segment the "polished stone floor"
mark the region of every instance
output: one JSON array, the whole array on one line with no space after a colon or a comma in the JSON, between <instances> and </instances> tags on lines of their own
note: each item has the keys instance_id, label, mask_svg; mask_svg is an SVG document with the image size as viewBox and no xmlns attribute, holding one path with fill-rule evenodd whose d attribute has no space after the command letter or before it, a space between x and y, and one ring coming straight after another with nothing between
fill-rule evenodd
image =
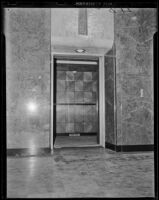
<instances>
[{"instance_id":1,"label":"polished stone floor","mask_svg":"<svg viewBox=\"0 0 159 200\"><path fill-rule=\"evenodd\" d=\"M71 197L154 197L154 165L153 152L129 153L118 153L102 148L95 147L93 148L68 148L56 149L52 155L35 157L7 157L7 197L19 198L42 198Z\"/></svg>"}]
</instances>

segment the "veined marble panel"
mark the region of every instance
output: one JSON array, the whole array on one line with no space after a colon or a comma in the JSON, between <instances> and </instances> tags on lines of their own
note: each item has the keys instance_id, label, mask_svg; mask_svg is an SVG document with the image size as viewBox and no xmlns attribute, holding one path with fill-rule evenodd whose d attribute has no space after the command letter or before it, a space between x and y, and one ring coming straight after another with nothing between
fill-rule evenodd
<instances>
[{"instance_id":1,"label":"veined marble panel","mask_svg":"<svg viewBox=\"0 0 159 200\"><path fill-rule=\"evenodd\" d=\"M109 79L105 81L105 85L106 89L105 93L106 97L106 101L107 101L112 105L114 105L114 79L113 81L114 77L113 79Z\"/></svg>"},{"instance_id":2,"label":"veined marble panel","mask_svg":"<svg viewBox=\"0 0 159 200\"><path fill-rule=\"evenodd\" d=\"M110 103L106 103L106 142L108 142L112 144L115 144L115 129L114 125L115 127L114 118L114 106L109 104Z\"/></svg>"},{"instance_id":3,"label":"veined marble panel","mask_svg":"<svg viewBox=\"0 0 159 200\"><path fill-rule=\"evenodd\" d=\"M50 41L50 9L30 8L31 9L21 8L7 8L5 13L6 17L6 27L5 31L6 41L6 79L7 111L7 148L24 148L45 147L49 147L50 117Z\"/></svg>"},{"instance_id":4,"label":"veined marble panel","mask_svg":"<svg viewBox=\"0 0 159 200\"><path fill-rule=\"evenodd\" d=\"M109 54L107 55L105 55L105 110L106 108L105 112L106 128L106 134L105 138L107 143L116 144L116 138L115 133L116 135L115 128L115 119L114 121L115 115L115 111L114 106L115 98L114 94L115 86L115 81L114 83L115 77L115 57L110 57ZM108 52L110 53L115 52L111 50ZM115 56L114 54L113 56Z\"/></svg>"},{"instance_id":5,"label":"veined marble panel","mask_svg":"<svg viewBox=\"0 0 159 200\"><path fill-rule=\"evenodd\" d=\"M148 67L151 66L153 63L153 41L151 37L150 40L149 40L143 43L138 42L134 41L134 40L129 33L127 34L126 34L124 29L120 29L122 30L117 30L116 37L116 44L118 48L116 56L117 56L118 69L116 69L121 71L119 72L130 74L135 74L148 75L152 75L153 71L152 68ZM132 28L135 29L136 31L136 28Z\"/></svg>"},{"instance_id":6,"label":"veined marble panel","mask_svg":"<svg viewBox=\"0 0 159 200\"><path fill-rule=\"evenodd\" d=\"M145 102L139 99L126 99L128 100L123 99L122 119L121 126L123 127L120 127L122 131L123 132L120 132L121 135L118 134L118 145L121 144L121 146L124 142L124 145L133 145L140 144L138 145L147 144L153 144L153 114L152 103L150 102Z\"/></svg>"},{"instance_id":7,"label":"veined marble panel","mask_svg":"<svg viewBox=\"0 0 159 200\"><path fill-rule=\"evenodd\" d=\"M120 134L118 134L117 139L117 145L145 145L154 144L154 137L152 133L152 129L148 129L144 126L139 124L140 123L136 123L130 122L132 123L123 122Z\"/></svg>"},{"instance_id":8,"label":"veined marble panel","mask_svg":"<svg viewBox=\"0 0 159 200\"><path fill-rule=\"evenodd\" d=\"M143 96L143 98L147 101L153 102L152 101L152 88L153 90L152 83L152 77L135 76L126 76L124 75L120 84L121 84L122 90L122 96L129 96L129 98L134 98L134 97L138 98ZM141 90L143 90L143 95L141 94Z\"/></svg>"},{"instance_id":9,"label":"veined marble panel","mask_svg":"<svg viewBox=\"0 0 159 200\"><path fill-rule=\"evenodd\" d=\"M123 119L126 119L130 117L131 115L131 113L135 112L139 112L139 109L141 112L141 109L145 109L150 113L151 113L152 116L153 112L153 106L151 101L147 101L143 98L139 97L141 98L131 98L125 97L124 99L124 96L122 100L123 104L123 112L122 110Z\"/></svg>"},{"instance_id":10,"label":"veined marble panel","mask_svg":"<svg viewBox=\"0 0 159 200\"><path fill-rule=\"evenodd\" d=\"M117 145L124 145L153 144L153 86L153 34L157 31L156 14L156 9L152 8L140 8L131 10L134 11L128 14L116 13L114 18L115 28L116 61L116 71L117 105Z\"/></svg>"}]
</instances>

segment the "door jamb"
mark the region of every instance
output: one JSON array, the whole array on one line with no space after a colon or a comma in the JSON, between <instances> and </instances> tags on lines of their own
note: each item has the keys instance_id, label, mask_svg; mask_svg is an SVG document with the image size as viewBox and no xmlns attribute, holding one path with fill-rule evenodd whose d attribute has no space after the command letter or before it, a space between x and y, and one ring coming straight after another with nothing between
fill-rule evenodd
<instances>
[{"instance_id":1,"label":"door jamb","mask_svg":"<svg viewBox=\"0 0 159 200\"><path fill-rule=\"evenodd\" d=\"M105 124L105 76L104 59L104 55L102 54L96 54L90 55L86 54L81 56L89 56L98 57L99 59L99 145L105 148L105 137L106 133ZM68 54L61 53L63 54L57 53L52 53L51 58L51 67L50 72L51 70L51 107L50 112L51 110L50 131L50 142L49 140L51 150L53 153L53 139L54 129L53 125L54 117L54 106L53 104L54 94L53 90L54 86L54 79L53 81L54 75L54 59L56 55L73 56L77 56L77 54L69 53L71 54L66 53Z\"/></svg>"}]
</instances>

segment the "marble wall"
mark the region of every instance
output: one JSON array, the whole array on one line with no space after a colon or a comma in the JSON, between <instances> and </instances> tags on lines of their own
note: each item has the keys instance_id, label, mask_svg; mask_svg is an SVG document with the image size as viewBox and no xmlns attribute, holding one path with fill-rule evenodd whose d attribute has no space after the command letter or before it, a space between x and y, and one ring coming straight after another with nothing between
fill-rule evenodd
<instances>
[{"instance_id":1,"label":"marble wall","mask_svg":"<svg viewBox=\"0 0 159 200\"><path fill-rule=\"evenodd\" d=\"M5 11L5 19L6 53L7 58L6 61L6 78L7 114L7 148L24 148L49 147L50 122L50 43L51 45L50 36L51 31L50 28L50 9L32 8L27 9L25 8L7 8Z\"/></svg>"},{"instance_id":2,"label":"marble wall","mask_svg":"<svg viewBox=\"0 0 159 200\"><path fill-rule=\"evenodd\" d=\"M105 119L106 135L105 137L106 143L115 144L116 144L116 129L115 110L115 58L115 45L113 45L113 47L105 56Z\"/></svg>"},{"instance_id":3,"label":"marble wall","mask_svg":"<svg viewBox=\"0 0 159 200\"><path fill-rule=\"evenodd\" d=\"M50 121L50 73L51 19L51 9L37 8L5 8L5 26L6 48L6 78L7 114L7 148L24 148L45 147L49 147ZM120 13L116 13L113 20L114 24L112 28L116 52L114 48L105 55L105 70L106 102L106 141L113 144L122 145L153 144L153 51L153 35L156 31L156 10L151 8L137 9L133 8L131 13L126 14ZM105 30L101 37L105 38ZM116 99L114 93L116 87ZM92 12L97 12L97 10L92 10ZM112 126L117 123L117 127ZM117 115L115 117L115 108ZM116 72L116 80L114 75Z\"/></svg>"},{"instance_id":4,"label":"marble wall","mask_svg":"<svg viewBox=\"0 0 159 200\"><path fill-rule=\"evenodd\" d=\"M126 14L120 13L116 13L114 17L115 36L116 54L116 76L117 98L117 145L133 145L152 144L154 143L153 138L154 138L153 131L153 106L154 102L153 95L153 35L156 31L156 10L151 8L139 8L137 9L133 8L131 13Z\"/></svg>"}]
</instances>

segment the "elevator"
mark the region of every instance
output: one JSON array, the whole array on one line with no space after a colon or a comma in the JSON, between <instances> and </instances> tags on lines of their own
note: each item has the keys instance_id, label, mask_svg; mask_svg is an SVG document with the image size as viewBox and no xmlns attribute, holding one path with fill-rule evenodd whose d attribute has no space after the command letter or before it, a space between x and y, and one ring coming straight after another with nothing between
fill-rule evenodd
<instances>
[{"instance_id":1,"label":"elevator","mask_svg":"<svg viewBox=\"0 0 159 200\"><path fill-rule=\"evenodd\" d=\"M53 142L55 148L62 147L90 146L99 144L99 63L98 59L93 59L89 60L73 58L60 58L56 57L58 58L54 58L54 72L53 103L54 110L53 127L54 135Z\"/></svg>"}]
</instances>

